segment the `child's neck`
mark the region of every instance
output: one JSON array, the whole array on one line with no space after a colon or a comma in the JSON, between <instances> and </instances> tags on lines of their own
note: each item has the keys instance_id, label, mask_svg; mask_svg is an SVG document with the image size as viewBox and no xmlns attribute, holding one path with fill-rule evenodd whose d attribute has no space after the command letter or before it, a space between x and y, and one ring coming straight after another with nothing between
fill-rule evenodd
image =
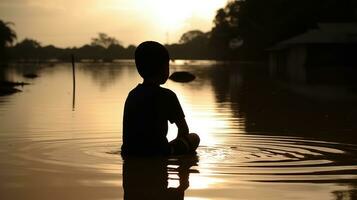
<instances>
[{"instance_id":1,"label":"child's neck","mask_svg":"<svg viewBox=\"0 0 357 200\"><path fill-rule=\"evenodd\" d=\"M150 79L144 79L143 83L142 84L146 85L159 86L160 85L157 81Z\"/></svg>"}]
</instances>

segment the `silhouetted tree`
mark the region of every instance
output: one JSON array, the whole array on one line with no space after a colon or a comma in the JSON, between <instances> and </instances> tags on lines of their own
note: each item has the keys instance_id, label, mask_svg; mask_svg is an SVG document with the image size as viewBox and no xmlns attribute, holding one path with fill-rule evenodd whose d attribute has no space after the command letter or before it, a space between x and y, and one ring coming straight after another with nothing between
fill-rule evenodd
<instances>
[{"instance_id":1,"label":"silhouetted tree","mask_svg":"<svg viewBox=\"0 0 357 200\"><path fill-rule=\"evenodd\" d=\"M25 39L20 42L21 43L16 44L16 47L18 47L32 49L41 47L40 43L37 41L33 39L25 38Z\"/></svg>"},{"instance_id":2,"label":"silhouetted tree","mask_svg":"<svg viewBox=\"0 0 357 200\"><path fill-rule=\"evenodd\" d=\"M79 59L88 59L99 60L103 58L104 54L106 49L102 46L98 45L85 45L81 47L76 51L76 55L77 55Z\"/></svg>"},{"instance_id":3,"label":"silhouetted tree","mask_svg":"<svg viewBox=\"0 0 357 200\"><path fill-rule=\"evenodd\" d=\"M40 47L38 49L38 58L42 60L55 59L59 59L66 58L65 60L69 59L69 56L64 57L65 52L71 53L72 54L73 49L63 49L56 47L53 45L46 45L48 46Z\"/></svg>"},{"instance_id":4,"label":"silhouetted tree","mask_svg":"<svg viewBox=\"0 0 357 200\"><path fill-rule=\"evenodd\" d=\"M304 32L308 29L315 27L320 22L349 22L355 20L356 3L352 0L292 0L288 1L284 0L267 0L263 2L260 0L235 0L228 3L226 7L218 10L214 21L214 25L212 32L211 42L218 52L223 52L229 56L237 56L249 58L261 58L265 54L264 50L271 45L279 41L284 40L293 36ZM231 43L242 38L244 42L240 49L230 49Z\"/></svg>"},{"instance_id":5,"label":"silhouetted tree","mask_svg":"<svg viewBox=\"0 0 357 200\"><path fill-rule=\"evenodd\" d=\"M113 61L113 60L118 58L122 55L125 50L125 49L122 45L118 44L112 44L109 46L108 47L105 52L104 59L103 57L104 61L110 62Z\"/></svg>"},{"instance_id":6,"label":"silhouetted tree","mask_svg":"<svg viewBox=\"0 0 357 200\"><path fill-rule=\"evenodd\" d=\"M191 42L196 39L201 37L205 37L205 33L199 30L193 30L189 31L183 34L178 42L182 44Z\"/></svg>"},{"instance_id":7,"label":"silhouetted tree","mask_svg":"<svg viewBox=\"0 0 357 200\"><path fill-rule=\"evenodd\" d=\"M116 39L113 37L108 36L106 33L98 33L98 37L96 38L92 38L92 40L91 45L94 46L101 46L105 48L107 48L111 45L118 45L120 42Z\"/></svg>"},{"instance_id":8,"label":"silhouetted tree","mask_svg":"<svg viewBox=\"0 0 357 200\"><path fill-rule=\"evenodd\" d=\"M14 56L18 59L29 60L38 59L39 57L39 52L38 52L41 47L40 43L37 41L32 39L26 38L25 39L15 45L12 50L13 54L13 58Z\"/></svg>"},{"instance_id":9,"label":"silhouetted tree","mask_svg":"<svg viewBox=\"0 0 357 200\"><path fill-rule=\"evenodd\" d=\"M16 38L17 37L15 31L9 26L14 25L10 22L5 22L1 20L0 21L0 60L2 60L6 58L6 55L5 48L12 45L12 44Z\"/></svg>"},{"instance_id":10,"label":"silhouetted tree","mask_svg":"<svg viewBox=\"0 0 357 200\"><path fill-rule=\"evenodd\" d=\"M166 46L170 52L172 58L177 59L205 59L212 58L212 57L209 45L209 40L210 32L206 33L199 30L192 30L187 32L182 35L179 41L179 44L175 44L167 45Z\"/></svg>"},{"instance_id":11,"label":"silhouetted tree","mask_svg":"<svg viewBox=\"0 0 357 200\"><path fill-rule=\"evenodd\" d=\"M13 43L16 38L17 37L15 32L10 26L14 24L10 22L3 22L1 19L0 21L0 47L10 46Z\"/></svg>"},{"instance_id":12,"label":"silhouetted tree","mask_svg":"<svg viewBox=\"0 0 357 200\"><path fill-rule=\"evenodd\" d=\"M134 59L134 53L136 49L136 46L132 45L130 45L123 51L122 56L123 58L130 59Z\"/></svg>"}]
</instances>

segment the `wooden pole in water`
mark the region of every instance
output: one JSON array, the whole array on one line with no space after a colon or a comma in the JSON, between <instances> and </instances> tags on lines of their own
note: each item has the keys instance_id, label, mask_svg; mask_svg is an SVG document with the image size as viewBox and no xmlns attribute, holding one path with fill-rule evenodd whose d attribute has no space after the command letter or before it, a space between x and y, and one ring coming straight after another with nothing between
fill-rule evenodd
<instances>
[{"instance_id":1,"label":"wooden pole in water","mask_svg":"<svg viewBox=\"0 0 357 200\"><path fill-rule=\"evenodd\" d=\"M74 112L75 108L75 95L76 85L75 70L75 59L73 54L71 54L72 67L73 81L73 90L72 105L72 109Z\"/></svg>"}]
</instances>

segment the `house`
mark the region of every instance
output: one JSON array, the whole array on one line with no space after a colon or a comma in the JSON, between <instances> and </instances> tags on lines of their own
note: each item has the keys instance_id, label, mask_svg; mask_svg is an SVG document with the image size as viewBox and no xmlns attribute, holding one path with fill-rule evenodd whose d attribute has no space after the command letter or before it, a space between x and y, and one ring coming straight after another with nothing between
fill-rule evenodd
<instances>
[{"instance_id":1,"label":"house","mask_svg":"<svg viewBox=\"0 0 357 200\"><path fill-rule=\"evenodd\" d=\"M302 34L281 42L268 49L269 53L269 67L271 76L277 79L280 79L295 83L324 84L333 84L348 83L357 80L357 23L320 23L317 28L310 30Z\"/></svg>"}]
</instances>

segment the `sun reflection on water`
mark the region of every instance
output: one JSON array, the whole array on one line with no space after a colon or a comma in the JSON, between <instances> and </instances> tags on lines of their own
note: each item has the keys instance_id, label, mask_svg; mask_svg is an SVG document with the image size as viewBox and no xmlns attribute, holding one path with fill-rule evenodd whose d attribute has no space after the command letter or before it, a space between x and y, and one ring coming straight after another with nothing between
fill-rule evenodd
<instances>
[{"instance_id":1,"label":"sun reflection on water","mask_svg":"<svg viewBox=\"0 0 357 200\"><path fill-rule=\"evenodd\" d=\"M230 128L235 127L235 132L240 133L243 127L239 124L234 123L233 117L229 112L223 111L224 107L219 108L215 102L215 98L212 93L212 89L210 85L206 85L203 87L197 88L193 88L193 92L188 90L185 85L169 82L166 86L171 89L176 93L178 97L182 107L185 113L190 132L196 133L200 136L201 140L200 146L216 146L214 145L225 143L227 138L223 137L219 137L218 134L230 127ZM174 139L177 133L177 129L174 125L170 125L169 130L168 136L169 140ZM187 94L188 91L190 94Z\"/></svg>"}]
</instances>

